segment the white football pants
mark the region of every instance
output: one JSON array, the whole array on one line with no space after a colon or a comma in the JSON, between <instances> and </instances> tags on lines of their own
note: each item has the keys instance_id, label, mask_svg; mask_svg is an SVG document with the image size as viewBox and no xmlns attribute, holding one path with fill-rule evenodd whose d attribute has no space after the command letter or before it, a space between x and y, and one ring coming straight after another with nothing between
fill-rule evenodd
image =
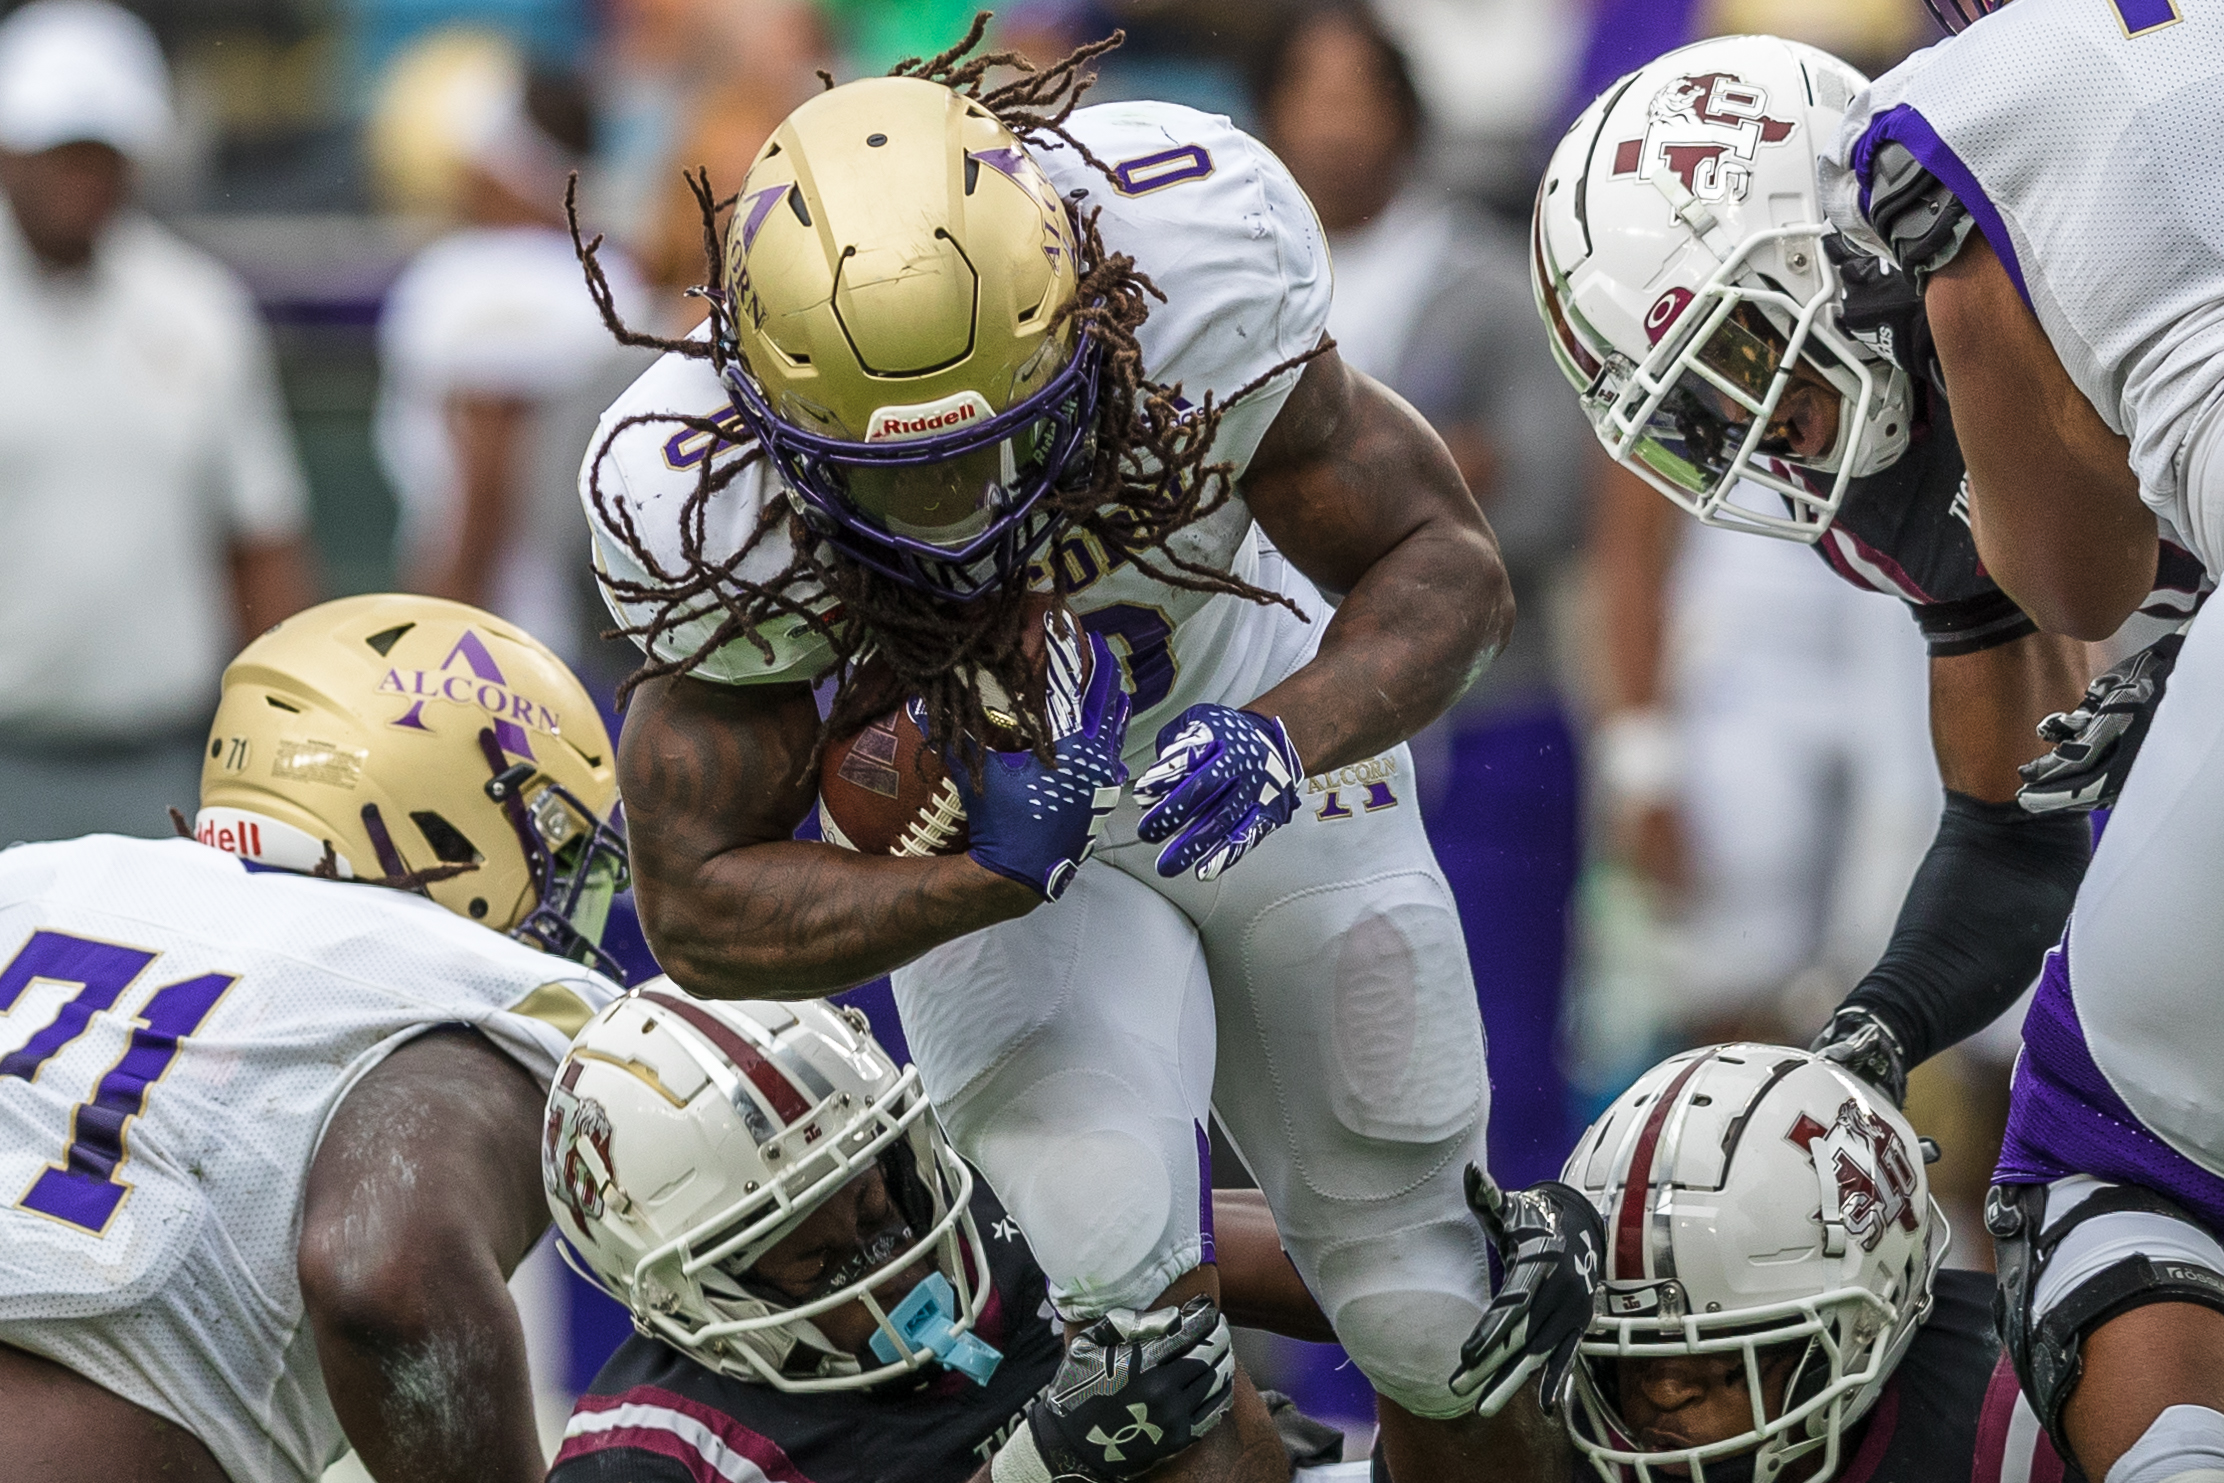
<instances>
[{"instance_id":1,"label":"white football pants","mask_svg":"<svg viewBox=\"0 0 2224 1483\"><path fill-rule=\"evenodd\" d=\"M1461 1411L1446 1382L1488 1299L1485 1241L1461 1194L1464 1165L1484 1162L1488 1096L1482 1028L1457 914L1422 830L1405 747L1310 782L1298 815L1213 883L1158 877L1155 846L1137 841L1132 799L1112 816L1105 844L1062 898L1020 919L947 943L894 975L896 1000L928 1093L958 1149L981 1169L1027 1235L1061 1313L1074 1320L1147 1303L1203 1259L1203 1124L1215 1113L1276 1213L1285 1246L1345 1346L1378 1391L1421 1416Z\"/></svg>"}]
</instances>

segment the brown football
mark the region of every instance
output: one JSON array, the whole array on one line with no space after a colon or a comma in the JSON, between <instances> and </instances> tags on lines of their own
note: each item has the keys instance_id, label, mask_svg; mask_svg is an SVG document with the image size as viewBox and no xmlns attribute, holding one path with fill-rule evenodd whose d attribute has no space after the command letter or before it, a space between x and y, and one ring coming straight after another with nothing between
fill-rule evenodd
<instances>
[{"instance_id":1,"label":"brown football","mask_svg":"<svg viewBox=\"0 0 2224 1483\"><path fill-rule=\"evenodd\" d=\"M819 821L824 840L862 853L912 856L961 855L971 843L964 808L940 758L926 748L924 735L901 704L856 733L828 744L821 763ZM1049 598L1030 598L1025 644L1038 675L1048 655L1045 628ZM1089 671L1089 648L1081 648L1083 684Z\"/></svg>"}]
</instances>

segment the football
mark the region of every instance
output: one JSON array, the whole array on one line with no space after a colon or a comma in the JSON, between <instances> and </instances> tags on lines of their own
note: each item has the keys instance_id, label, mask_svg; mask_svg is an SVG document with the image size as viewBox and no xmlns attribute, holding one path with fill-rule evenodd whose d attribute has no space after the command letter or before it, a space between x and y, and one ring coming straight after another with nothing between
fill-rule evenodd
<instances>
[{"instance_id":1,"label":"football","mask_svg":"<svg viewBox=\"0 0 2224 1483\"><path fill-rule=\"evenodd\" d=\"M915 857L964 853L970 842L964 807L941 759L927 748L924 733L901 704L852 735L829 743L821 762L818 818L825 841L863 853ZM1048 596L1030 598L1025 650L1039 680L1046 661L1051 610ZM1081 684L1086 687L1090 662L1090 647L1080 644ZM991 746L1010 747L1012 741L991 739Z\"/></svg>"}]
</instances>

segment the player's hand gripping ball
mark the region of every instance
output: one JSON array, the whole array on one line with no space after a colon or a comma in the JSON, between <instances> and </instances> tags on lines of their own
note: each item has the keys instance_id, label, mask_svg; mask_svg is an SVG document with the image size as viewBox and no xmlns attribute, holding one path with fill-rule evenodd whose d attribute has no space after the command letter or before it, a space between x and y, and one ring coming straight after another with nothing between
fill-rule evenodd
<instances>
[{"instance_id":1,"label":"player's hand gripping ball","mask_svg":"<svg viewBox=\"0 0 2224 1483\"><path fill-rule=\"evenodd\" d=\"M1449 1381L1455 1394L1476 1396L1479 1415L1494 1417L1534 1374L1539 1377L1540 1401L1548 1413L1554 1405L1593 1314L1594 1295L1601 1277L1605 1235L1600 1215L1581 1192L1564 1183L1548 1180L1509 1195L1472 1163L1466 1173L1467 1200L1499 1254L1504 1279L1491 1304L1460 1351L1460 1366Z\"/></svg>"},{"instance_id":2,"label":"player's hand gripping ball","mask_svg":"<svg viewBox=\"0 0 2224 1483\"><path fill-rule=\"evenodd\" d=\"M1194 866L1199 880L1212 881L1295 814L1306 771L1280 719L1208 703L1191 707L1163 728L1158 737L1159 759L1135 781L1135 797L1146 808L1136 830L1146 842L1166 844L1156 863L1159 875L1171 878Z\"/></svg>"},{"instance_id":3,"label":"player's hand gripping ball","mask_svg":"<svg viewBox=\"0 0 2224 1483\"><path fill-rule=\"evenodd\" d=\"M1053 899L1071 875L1058 866L1085 858L1127 775L1118 758L1125 741L1128 708L1117 663L1101 640L1086 637L1040 597L1031 600L1026 649L1041 678L1059 768L1052 774L1025 752L988 752L982 786L974 789L969 767L951 767L927 746L925 719L916 702L898 707L858 732L828 745L820 773L820 826L826 840L863 853L918 857L969 853L989 868L1025 881ZM1079 799L1086 799L1090 827L1074 842L1071 817ZM1043 836L1022 849L1017 837L1040 826ZM988 825L974 815L979 809L996 816ZM1010 808L991 800L1018 794Z\"/></svg>"},{"instance_id":4,"label":"player's hand gripping ball","mask_svg":"<svg viewBox=\"0 0 2224 1483\"><path fill-rule=\"evenodd\" d=\"M1047 646L1046 701L1055 761L1048 767L1031 751L989 751L977 786L965 765L949 767L949 777L961 800L970 831L969 857L985 868L1031 886L1050 902L1058 899L1095 848L1129 774L1121 759L1131 709L1118 665L1102 638L1052 623Z\"/></svg>"}]
</instances>

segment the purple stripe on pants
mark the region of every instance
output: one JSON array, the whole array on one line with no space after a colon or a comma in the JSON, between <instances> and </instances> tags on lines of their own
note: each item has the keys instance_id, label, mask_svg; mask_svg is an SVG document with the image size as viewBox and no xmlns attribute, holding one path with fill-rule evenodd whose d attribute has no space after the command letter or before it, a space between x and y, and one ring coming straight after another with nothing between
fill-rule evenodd
<instances>
[{"instance_id":1,"label":"purple stripe on pants","mask_svg":"<svg viewBox=\"0 0 2224 1483\"><path fill-rule=\"evenodd\" d=\"M1992 1181L1997 1184L2047 1183L2076 1173L2141 1186L2174 1199L2212 1230L2224 1231L2224 1179L2200 1167L2141 1125L2095 1065L2077 1017L2066 966L2066 941L2048 954L2023 1032L2025 1048L2016 1071L2002 1156Z\"/></svg>"}]
</instances>

